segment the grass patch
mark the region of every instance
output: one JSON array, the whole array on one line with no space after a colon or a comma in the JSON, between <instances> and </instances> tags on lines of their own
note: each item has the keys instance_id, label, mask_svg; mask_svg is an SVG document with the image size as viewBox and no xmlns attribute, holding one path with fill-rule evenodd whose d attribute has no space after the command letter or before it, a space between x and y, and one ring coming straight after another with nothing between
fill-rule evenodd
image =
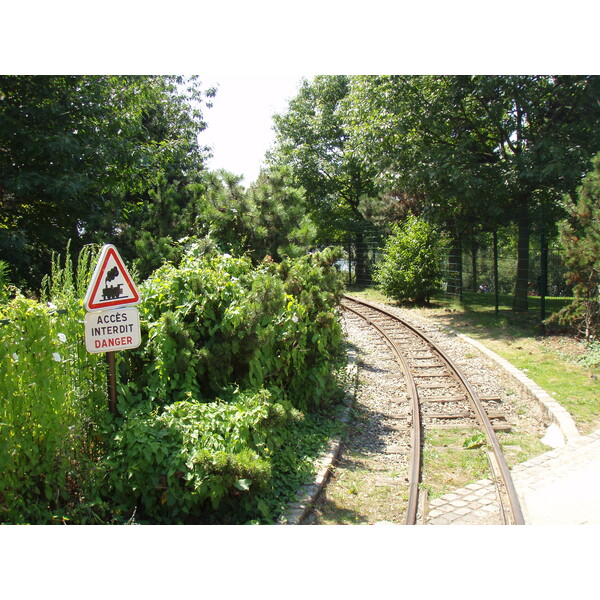
<instances>
[{"instance_id":1,"label":"grass patch","mask_svg":"<svg viewBox=\"0 0 600 600\"><path fill-rule=\"evenodd\" d=\"M539 440L532 437L531 435L513 431L511 432L497 432L497 438L502 448L505 459L509 468L511 468L518 464L527 460L533 456L537 456L549 450L548 447Z\"/></svg>"},{"instance_id":2,"label":"grass patch","mask_svg":"<svg viewBox=\"0 0 600 600\"><path fill-rule=\"evenodd\" d=\"M315 506L315 523L322 525L371 524L382 521L399 523L403 522L408 502L406 485L382 485L383 472L377 467L375 459L361 452L348 450L334 472L332 478ZM384 477L393 477L394 473L387 473Z\"/></svg>"},{"instance_id":3,"label":"grass patch","mask_svg":"<svg viewBox=\"0 0 600 600\"><path fill-rule=\"evenodd\" d=\"M429 497L433 499L473 482L490 476L489 463L485 452L486 446L468 449L464 447L464 443L478 433L478 428L458 428L428 431L424 442L422 455L423 465L423 480L420 487L427 489Z\"/></svg>"}]
</instances>

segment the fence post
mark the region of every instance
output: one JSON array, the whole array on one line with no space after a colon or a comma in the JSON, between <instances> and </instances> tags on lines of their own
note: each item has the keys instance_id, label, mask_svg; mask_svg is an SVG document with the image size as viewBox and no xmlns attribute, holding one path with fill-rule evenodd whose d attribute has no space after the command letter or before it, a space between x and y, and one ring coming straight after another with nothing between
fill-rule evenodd
<instances>
[{"instance_id":1,"label":"fence post","mask_svg":"<svg viewBox=\"0 0 600 600\"><path fill-rule=\"evenodd\" d=\"M348 286L352 285L352 245L350 241L348 241L348 247L347 245L348 251Z\"/></svg>"},{"instance_id":2,"label":"fence post","mask_svg":"<svg viewBox=\"0 0 600 600\"><path fill-rule=\"evenodd\" d=\"M498 315L499 311L499 290L498 267L498 243L497 230L493 230L493 276L494 282L495 304L495 314Z\"/></svg>"},{"instance_id":3,"label":"fence post","mask_svg":"<svg viewBox=\"0 0 600 600\"><path fill-rule=\"evenodd\" d=\"M546 317L545 302L547 291L547 277L548 255L548 246L545 233L545 225L541 225L540 232L540 241L541 251L540 262L541 260L540 269L540 327L542 336L546 336L546 331L544 322Z\"/></svg>"},{"instance_id":4,"label":"fence post","mask_svg":"<svg viewBox=\"0 0 600 600\"><path fill-rule=\"evenodd\" d=\"M459 301L462 306L463 303L463 256L462 258L463 249L462 240L459 235L458 243L459 275Z\"/></svg>"}]
</instances>

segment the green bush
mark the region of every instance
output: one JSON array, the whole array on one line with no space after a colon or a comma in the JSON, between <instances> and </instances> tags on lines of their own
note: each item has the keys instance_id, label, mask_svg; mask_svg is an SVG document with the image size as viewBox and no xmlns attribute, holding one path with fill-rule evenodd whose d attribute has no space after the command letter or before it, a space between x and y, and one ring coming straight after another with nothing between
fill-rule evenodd
<instances>
[{"instance_id":1,"label":"green bush","mask_svg":"<svg viewBox=\"0 0 600 600\"><path fill-rule=\"evenodd\" d=\"M248 257L236 258L226 255L196 256L194 246L179 266L163 265L141 287L143 302L140 306L142 330L142 343L139 349L122 354L120 360L129 380L121 386L119 410L123 414L143 401L154 407L184 400L207 401L213 399L226 387L237 385L242 389L266 388L288 399L294 407L304 410L317 406L329 396L335 386L331 368L340 360L342 351L342 334L335 310L342 286L340 275L334 266L338 254L329 251L279 263L264 263L255 269Z\"/></svg>"},{"instance_id":2,"label":"green bush","mask_svg":"<svg viewBox=\"0 0 600 600\"><path fill-rule=\"evenodd\" d=\"M115 444L106 464L112 467L112 480L115 490L115 499L123 511L133 512L138 505L144 518L157 522L185 522L190 519L208 518L233 496L239 506L226 512L238 516L247 506L250 494L265 489L270 479L271 469L267 456L266 437L278 407L272 403L268 392L242 393L236 390L230 393L227 398L205 403L190 401L177 402L151 414L133 413L114 437Z\"/></svg>"},{"instance_id":3,"label":"green bush","mask_svg":"<svg viewBox=\"0 0 600 600\"><path fill-rule=\"evenodd\" d=\"M411 215L402 225L395 224L391 235L386 242L381 261L375 269L374 278L386 295L399 301L411 300L417 303L429 302L431 295L440 290L442 279L442 260L445 254L446 243L441 234L430 224Z\"/></svg>"},{"instance_id":4,"label":"green bush","mask_svg":"<svg viewBox=\"0 0 600 600\"><path fill-rule=\"evenodd\" d=\"M206 256L193 244L179 266L164 265L139 287L144 301L140 306L143 342L139 348L119 356L120 367L129 375L120 385L118 406L123 424L117 432L108 465L112 485L124 516L137 512L138 519L154 522L219 522L274 518L275 497L282 496L281 469L302 460L302 447L289 433L299 434L307 415L329 405L339 384L335 373L343 361L342 331L335 312L341 291L341 277L334 265L339 254L331 250L280 263L265 262L255 268L247 257L237 258L224 254Z\"/></svg>"}]
</instances>

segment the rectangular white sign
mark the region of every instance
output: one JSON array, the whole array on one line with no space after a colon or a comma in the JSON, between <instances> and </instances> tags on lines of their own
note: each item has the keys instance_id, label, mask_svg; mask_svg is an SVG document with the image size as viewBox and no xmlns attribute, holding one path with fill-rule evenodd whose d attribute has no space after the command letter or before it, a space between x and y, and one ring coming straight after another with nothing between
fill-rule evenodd
<instances>
[{"instance_id":1,"label":"rectangular white sign","mask_svg":"<svg viewBox=\"0 0 600 600\"><path fill-rule=\"evenodd\" d=\"M88 312L85 317L85 337L87 350L91 353L102 353L135 348L139 346L141 342L139 312L136 307L121 308L92 312Z\"/></svg>"}]
</instances>

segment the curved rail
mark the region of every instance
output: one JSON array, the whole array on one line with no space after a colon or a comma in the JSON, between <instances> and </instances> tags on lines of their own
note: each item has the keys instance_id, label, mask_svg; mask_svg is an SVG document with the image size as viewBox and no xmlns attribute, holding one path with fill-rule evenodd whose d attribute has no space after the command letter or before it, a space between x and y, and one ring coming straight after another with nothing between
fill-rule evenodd
<instances>
[{"instance_id":1,"label":"curved rail","mask_svg":"<svg viewBox=\"0 0 600 600\"><path fill-rule=\"evenodd\" d=\"M408 507L406 522L409 524L416 524L418 504L419 484L421 469L421 425L420 412L417 389L408 364L405 358L400 352L397 346L389 337L384 330L375 323L356 310L348 306L344 306L345 309L350 311L364 319L381 334L403 368L408 380L408 386L411 404L412 423L411 432L411 448L412 450L409 469L409 484ZM356 300L347 296L344 297L355 302Z\"/></svg>"},{"instance_id":2,"label":"curved rail","mask_svg":"<svg viewBox=\"0 0 600 600\"><path fill-rule=\"evenodd\" d=\"M525 523L517 493L508 467L495 432L483 405L480 400L477 393L462 373L458 366L449 358L447 354L424 334L397 316L375 305L363 300L344 295L343 298L368 308L399 322L422 340L437 354L448 369L452 372L463 388L473 408L479 426L483 430L492 449L498 472L492 463L491 467L497 480L501 481L505 489L513 518L513 524L521 525ZM409 502L406 523L415 525L418 505L418 487L421 469L421 432L420 409L417 389L409 365L397 346L383 330L380 326L358 311L344 304L344 308L360 316L379 331L400 362L407 376L413 417L412 436L412 454L409 472Z\"/></svg>"}]
</instances>

